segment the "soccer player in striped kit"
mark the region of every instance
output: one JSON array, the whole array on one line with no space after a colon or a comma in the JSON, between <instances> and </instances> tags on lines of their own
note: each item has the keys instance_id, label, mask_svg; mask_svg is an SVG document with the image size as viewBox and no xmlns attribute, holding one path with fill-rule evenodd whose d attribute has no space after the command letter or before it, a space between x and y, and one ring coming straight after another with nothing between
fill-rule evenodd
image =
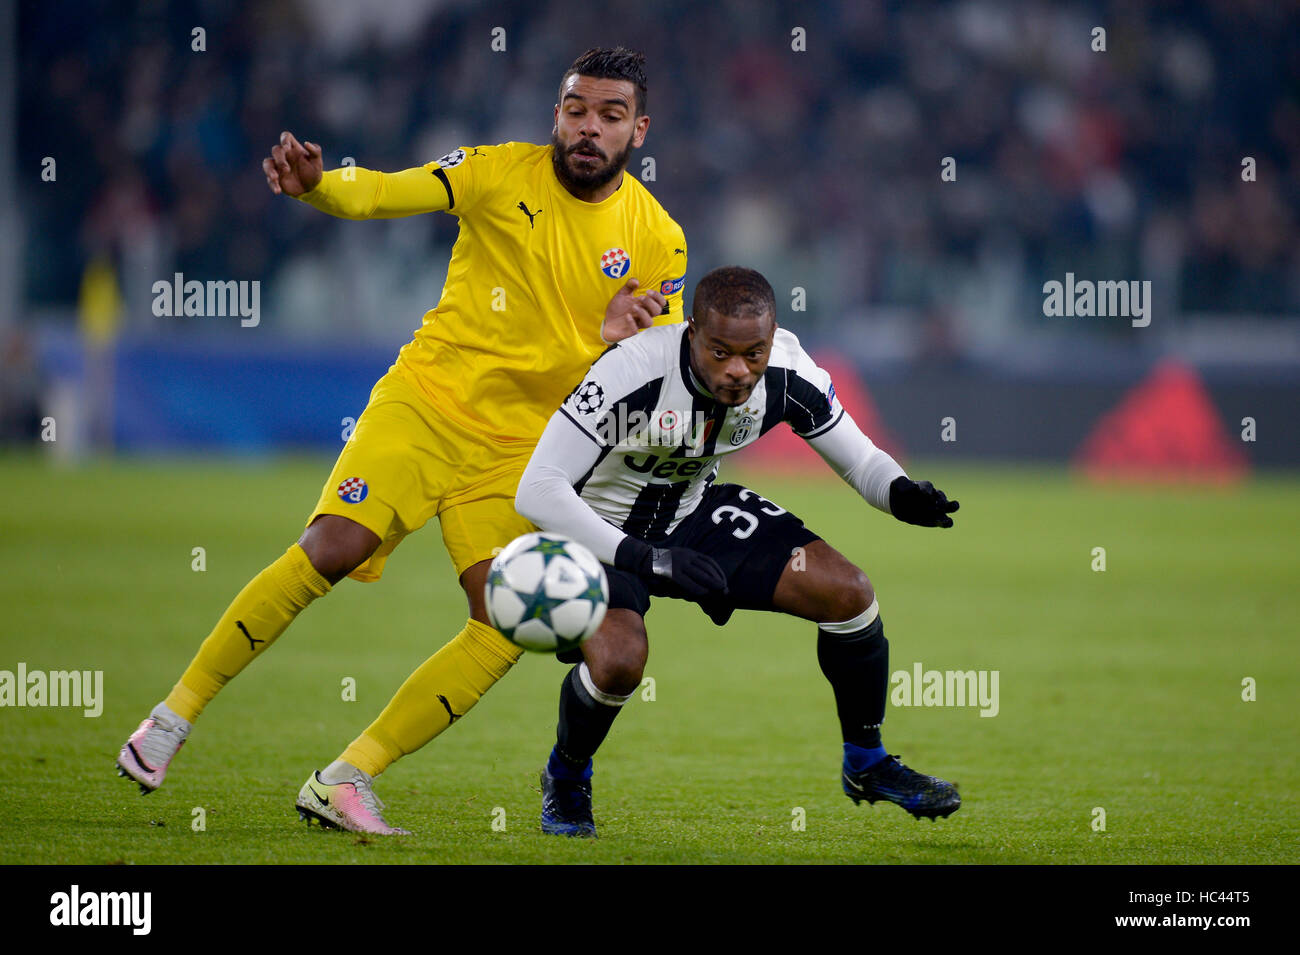
<instances>
[{"instance_id":1,"label":"soccer player in striped kit","mask_svg":"<svg viewBox=\"0 0 1300 955\"><path fill-rule=\"evenodd\" d=\"M953 784L912 770L886 752L880 737L888 689L888 649L874 589L865 574L784 508L743 486L715 482L722 457L746 447L779 425L791 426L866 502L906 523L951 528L958 504L928 482L913 482L891 456L874 445L839 404L830 378L803 350L794 334L777 327L775 297L769 282L753 270L730 267L711 271L697 285L688 324L648 330L612 348L598 359L548 423L518 488L518 511L544 529L577 539L605 563L610 589L610 606L599 631L583 644L562 686L557 742L542 773L543 832L594 837L591 780L594 754L642 677L649 644L643 619L654 595L693 600L720 626L738 609L778 611L817 623L817 659L835 695L843 742L842 788L856 802L893 801L918 818L948 816L961 806Z\"/></svg>"}]
</instances>

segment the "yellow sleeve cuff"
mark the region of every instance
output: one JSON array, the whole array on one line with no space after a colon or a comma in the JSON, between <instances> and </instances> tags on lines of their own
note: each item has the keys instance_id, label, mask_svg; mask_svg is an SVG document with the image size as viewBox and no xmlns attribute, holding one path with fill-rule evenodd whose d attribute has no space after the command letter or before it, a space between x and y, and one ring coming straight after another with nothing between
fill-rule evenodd
<instances>
[{"instance_id":1,"label":"yellow sleeve cuff","mask_svg":"<svg viewBox=\"0 0 1300 955\"><path fill-rule=\"evenodd\" d=\"M367 219L374 214L378 205L378 195L384 174L353 166L326 171L314 189L297 198L319 210L338 217L350 219Z\"/></svg>"}]
</instances>

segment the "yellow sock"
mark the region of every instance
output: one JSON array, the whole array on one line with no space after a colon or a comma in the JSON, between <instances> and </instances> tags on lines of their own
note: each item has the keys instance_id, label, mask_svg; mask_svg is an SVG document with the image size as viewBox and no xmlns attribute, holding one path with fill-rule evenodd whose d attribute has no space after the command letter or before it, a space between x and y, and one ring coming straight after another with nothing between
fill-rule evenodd
<instances>
[{"instance_id":1,"label":"yellow sock","mask_svg":"<svg viewBox=\"0 0 1300 955\"><path fill-rule=\"evenodd\" d=\"M245 586L227 609L165 701L167 706L188 721L193 722L224 685L271 645L308 604L331 590L331 585L315 570L301 546L296 543Z\"/></svg>"},{"instance_id":2,"label":"yellow sock","mask_svg":"<svg viewBox=\"0 0 1300 955\"><path fill-rule=\"evenodd\" d=\"M338 757L372 776L377 775L402 756L418 750L467 712L495 682L499 681L524 652L488 625L471 619L460 633L410 675L376 720Z\"/></svg>"}]
</instances>

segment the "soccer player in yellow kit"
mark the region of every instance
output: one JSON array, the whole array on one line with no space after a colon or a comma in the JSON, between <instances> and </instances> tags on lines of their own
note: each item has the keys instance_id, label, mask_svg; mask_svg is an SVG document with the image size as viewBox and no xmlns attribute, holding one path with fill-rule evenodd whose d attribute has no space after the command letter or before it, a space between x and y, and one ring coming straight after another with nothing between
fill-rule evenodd
<instances>
[{"instance_id":1,"label":"soccer player in yellow kit","mask_svg":"<svg viewBox=\"0 0 1300 955\"><path fill-rule=\"evenodd\" d=\"M409 677L377 719L332 764L308 778L295 803L303 817L354 831L404 835L385 821L370 781L396 759L418 749L467 712L522 654L489 624L482 592L493 552L534 527L513 509L517 482L552 412L606 346L650 325L680 321L687 251L682 229L635 178L624 173L632 149L642 145L648 128L643 55L619 48L589 50L562 77L550 146L510 143L457 149L433 163L390 174L352 167L324 172L320 146L285 133L263 165L271 189L345 219L387 218L443 210L459 217L459 229L441 298L374 390L298 541L239 592L172 690L121 748L118 766L147 792L157 788L196 718L226 683L269 647L305 607L345 577L374 582L397 543L435 516L470 606L465 627Z\"/></svg>"}]
</instances>

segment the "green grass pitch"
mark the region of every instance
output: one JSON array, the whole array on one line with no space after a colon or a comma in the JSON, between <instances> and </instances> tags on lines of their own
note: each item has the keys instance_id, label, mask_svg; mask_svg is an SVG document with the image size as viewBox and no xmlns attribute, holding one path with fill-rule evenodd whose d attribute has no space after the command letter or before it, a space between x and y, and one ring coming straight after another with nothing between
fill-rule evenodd
<instances>
[{"instance_id":1,"label":"green grass pitch","mask_svg":"<svg viewBox=\"0 0 1300 955\"><path fill-rule=\"evenodd\" d=\"M64 708L0 708L0 863L474 863L541 862L1300 863L1300 671L1296 643L1300 606L1300 480L1265 476L1233 490L1095 489L1052 469L913 466L963 502L954 531L908 528L869 508L833 478L812 483L748 475L751 485L797 514L863 567L878 588L895 670L998 670L999 713L984 719L976 707L889 707L885 744L913 767L958 782L965 803L949 820L915 820L894 805L854 806L838 789L839 742L832 697L816 663L814 626L782 615L743 613L719 630L691 605L661 600L648 615L654 700L633 699L598 757L594 782L599 840L573 841L540 835L537 773L553 741L558 685L566 669L551 658L529 654L461 723L384 775L377 786L391 820L417 832L411 839L369 839L302 826L291 807L299 785L366 726L409 672L460 628L466 613L434 524L404 542L378 585L346 582L314 606L207 709L161 790L145 798L112 768L119 745L172 683L236 590L295 539L329 466L320 459L119 461L64 471L32 458L0 458L5 501L0 506L0 669L102 669L105 703L98 719ZM206 549L206 572L191 569L193 547ZM1106 571L1093 571L1093 548L1105 547ZM356 702L342 700L346 677L356 680ZM1244 679L1256 680L1256 700L1243 701Z\"/></svg>"}]
</instances>

